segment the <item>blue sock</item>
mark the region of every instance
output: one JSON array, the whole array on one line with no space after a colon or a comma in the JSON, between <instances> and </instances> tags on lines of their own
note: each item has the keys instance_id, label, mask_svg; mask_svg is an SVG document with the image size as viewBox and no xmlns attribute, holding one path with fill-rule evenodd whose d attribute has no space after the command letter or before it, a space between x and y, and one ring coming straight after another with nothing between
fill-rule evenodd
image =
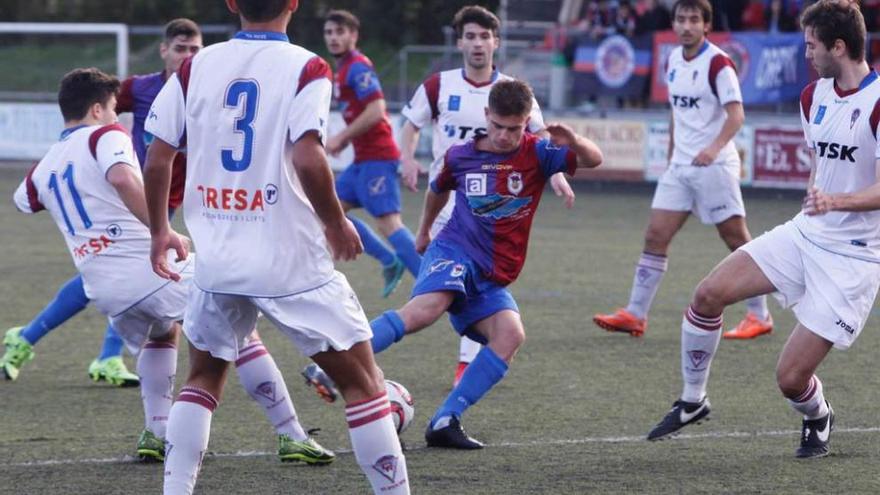
<instances>
[{"instance_id":1,"label":"blue sock","mask_svg":"<svg viewBox=\"0 0 880 495\"><path fill-rule=\"evenodd\" d=\"M23 329L20 335L28 342L33 345L54 329L84 309L90 301L85 294L81 276L77 275L64 284L59 290L54 299Z\"/></svg>"},{"instance_id":2,"label":"blue sock","mask_svg":"<svg viewBox=\"0 0 880 495\"><path fill-rule=\"evenodd\" d=\"M108 324L105 333L103 345L100 353L97 359L102 360L110 357L121 356L122 353L123 341L115 330L112 325Z\"/></svg>"},{"instance_id":3,"label":"blue sock","mask_svg":"<svg viewBox=\"0 0 880 495\"><path fill-rule=\"evenodd\" d=\"M376 259L381 263L383 267L390 265L395 261L395 255L366 223L352 215L346 216L352 221L359 235L364 246L364 250L367 254Z\"/></svg>"},{"instance_id":4,"label":"blue sock","mask_svg":"<svg viewBox=\"0 0 880 495\"><path fill-rule=\"evenodd\" d=\"M396 311L391 310L386 312L370 322L373 335L371 342L374 354L380 353L389 347L394 343L402 339L405 333L405 324Z\"/></svg>"},{"instance_id":5,"label":"blue sock","mask_svg":"<svg viewBox=\"0 0 880 495\"><path fill-rule=\"evenodd\" d=\"M507 363L488 347L484 346L473 361L469 364L459 383L450 393L444 402L437 410L431 421L433 426L438 419L449 416L455 416L460 418L466 409L477 402L496 384L505 376L508 369Z\"/></svg>"},{"instance_id":6,"label":"blue sock","mask_svg":"<svg viewBox=\"0 0 880 495\"><path fill-rule=\"evenodd\" d=\"M421 262L421 257L416 250L414 244L414 238L411 232L405 226L392 233L387 239L394 248L397 255L403 262L414 277L418 275Z\"/></svg>"}]
</instances>

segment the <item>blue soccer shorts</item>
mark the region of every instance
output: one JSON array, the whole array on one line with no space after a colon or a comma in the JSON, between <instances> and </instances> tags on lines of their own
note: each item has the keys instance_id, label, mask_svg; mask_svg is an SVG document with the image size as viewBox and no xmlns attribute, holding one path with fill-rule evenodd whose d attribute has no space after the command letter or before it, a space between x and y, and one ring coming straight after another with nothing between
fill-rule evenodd
<instances>
[{"instance_id":1,"label":"blue soccer shorts","mask_svg":"<svg viewBox=\"0 0 880 495\"><path fill-rule=\"evenodd\" d=\"M336 180L336 189L338 197L342 200L357 207L363 207L372 217L380 217L392 213L399 213L401 209L401 198L398 172L399 160L386 160L384 161L366 161L351 164Z\"/></svg>"}]
</instances>

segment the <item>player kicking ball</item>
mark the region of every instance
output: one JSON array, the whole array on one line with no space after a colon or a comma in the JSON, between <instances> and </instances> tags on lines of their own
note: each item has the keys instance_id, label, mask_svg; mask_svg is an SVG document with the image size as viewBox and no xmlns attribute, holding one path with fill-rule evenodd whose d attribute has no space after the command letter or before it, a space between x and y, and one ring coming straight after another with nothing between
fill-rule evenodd
<instances>
[{"instance_id":1,"label":"player kicking ball","mask_svg":"<svg viewBox=\"0 0 880 495\"><path fill-rule=\"evenodd\" d=\"M461 424L462 415L504 377L510 363L525 339L525 332L516 303L506 287L517 278L524 264L531 225L545 185L551 176L562 171L573 175L577 167L596 167L602 162L602 154L596 145L564 124L548 124L549 140L526 133L532 106L532 91L525 82L510 80L495 83L488 97L488 107L485 111L487 134L448 149L443 168L427 192L416 243L424 258L410 301L400 310L386 312L371 322L373 352L381 352L407 335L428 327L448 311L454 330L484 345L430 421L425 435L428 446L462 449L480 449L484 444L468 436ZM456 203L450 219L434 240L429 232L453 190Z\"/></svg>"},{"instance_id":2,"label":"player kicking ball","mask_svg":"<svg viewBox=\"0 0 880 495\"><path fill-rule=\"evenodd\" d=\"M670 53L665 69L671 107L669 165L657 184L645 237L644 248L636 266L628 305L610 314L596 314L593 319L596 325L608 331L627 333L638 338L647 330L647 316L667 268L667 254L671 241L692 213L698 216L703 224L714 224L723 242L732 252L752 239L745 218L745 211L740 186L741 161L733 141L745 119L740 88L734 64L724 52L706 38L712 22L712 5L709 0L677 0L673 7L673 27L681 45ZM734 329L724 334L727 339L749 339L772 332L773 324L764 295L746 300L747 315Z\"/></svg>"},{"instance_id":3,"label":"player kicking ball","mask_svg":"<svg viewBox=\"0 0 880 495\"><path fill-rule=\"evenodd\" d=\"M28 214L48 209L63 234L90 300L107 316L136 358L145 417L145 427L138 441L137 453L143 458L163 460L165 452L164 440L176 373L178 334L189 291L194 256L170 262L182 275L183 283L173 284L152 273L149 257L150 241L146 203L139 164L126 130L116 122L116 95L120 86L119 81L95 69L77 69L66 75L61 82L58 100L66 124L60 140L28 174L14 195L17 208ZM237 363L241 383L263 408L279 435L279 455L282 460L299 460L315 463L329 463L336 457L308 437L299 423L284 381L273 360L259 340L250 335Z\"/></svg>"},{"instance_id":4,"label":"player kicking ball","mask_svg":"<svg viewBox=\"0 0 880 495\"><path fill-rule=\"evenodd\" d=\"M802 211L791 220L762 235L728 256L699 284L682 322L681 365L684 383L683 392L670 411L648 435L648 440L660 440L708 416L711 407L705 393L711 364L717 350L724 307L746 298L778 291L783 306L792 306L798 322L783 348L776 369L777 385L792 407L803 416L801 439L795 455L800 458L820 457L829 454L829 439L834 423L834 413L823 392L823 386L815 371L833 347L846 350L855 340L867 321L880 284L880 201L878 127L880 120L880 78L865 62L866 27L856 2L821 0L804 10L801 18L806 44L806 56L821 78L804 89L801 96L801 120L814 165Z\"/></svg>"}]
</instances>

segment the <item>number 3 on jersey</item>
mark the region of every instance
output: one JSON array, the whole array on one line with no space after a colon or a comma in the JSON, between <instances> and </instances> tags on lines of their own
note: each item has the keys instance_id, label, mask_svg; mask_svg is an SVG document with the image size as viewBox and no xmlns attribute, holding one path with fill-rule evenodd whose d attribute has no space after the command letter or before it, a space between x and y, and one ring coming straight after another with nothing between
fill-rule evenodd
<instances>
[{"instance_id":1,"label":"number 3 on jersey","mask_svg":"<svg viewBox=\"0 0 880 495\"><path fill-rule=\"evenodd\" d=\"M221 150L222 165L224 169L233 172L245 171L251 164L254 139L253 121L255 117L259 95L259 88L256 82L252 80L235 80L227 88L224 104L225 108L238 108L243 105L244 109L241 116L235 120L234 131L243 135L243 142L241 156L238 160L234 156L234 149L225 148Z\"/></svg>"}]
</instances>

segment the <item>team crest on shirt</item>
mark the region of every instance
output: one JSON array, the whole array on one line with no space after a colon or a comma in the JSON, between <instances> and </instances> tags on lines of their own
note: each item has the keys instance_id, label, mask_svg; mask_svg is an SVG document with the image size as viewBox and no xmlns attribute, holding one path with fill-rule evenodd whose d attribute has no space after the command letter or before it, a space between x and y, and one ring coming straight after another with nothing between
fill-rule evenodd
<instances>
[{"instance_id":1,"label":"team crest on shirt","mask_svg":"<svg viewBox=\"0 0 880 495\"><path fill-rule=\"evenodd\" d=\"M397 456L391 455L387 455L378 459L372 466L374 470L375 470L392 483L394 483L396 479L398 460Z\"/></svg>"},{"instance_id":2,"label":"team crest on shirt","mask_svg":"<svg viewBox=\"0 0 880 495\"><path fill-rule=\"evenodd\" d=\"M850 128L851 130L858 119L861 113L860 108L855 108L857 109L854 109L851 116Z\"/></svg>"},{"instance_id":3,"label":"team crest on shirt","mask_svg":"<svg viewBox=\"0 0 880 495\"><path fill-rule=\"evenodd\" d=\"M699 72L698 70L694 70L692 77L692 82L695 83L698 77Z\"/></svg>"},{"instance_id":4,"label":"team crest on shirt","mask_svg":"<svg viewBox=\"0 0 880 495\"><path fill-rule=\"evenodd\" d=\"M669 74L668 81L670 83L674 82L675 77L676 73L676 69L672 69Z\"/></svg>"},{"instance_id":5,"label":"team crest on shirt","mask_svg":"<svg viewBox=\"0 0 880 495\"><path fill-rule=\"evenodd\" d=\"M517 195L522 191L523 187L523 182L522 178L521 173L517 172L513 172L508 176L507 181L507 185L508 189L512 194Z\"/></svg>"},{"instance_id":6,"label":"team crest on shirt","mask_svg":"<svg viewBox=\"0 0 880 495\"><path fill-rule=\"evenodd\" d=\"M122 229L119 225L114 223L109 225L105 230L110 238L115 238L119 237L122 233Z\"/></svg>"}]
</instances>

